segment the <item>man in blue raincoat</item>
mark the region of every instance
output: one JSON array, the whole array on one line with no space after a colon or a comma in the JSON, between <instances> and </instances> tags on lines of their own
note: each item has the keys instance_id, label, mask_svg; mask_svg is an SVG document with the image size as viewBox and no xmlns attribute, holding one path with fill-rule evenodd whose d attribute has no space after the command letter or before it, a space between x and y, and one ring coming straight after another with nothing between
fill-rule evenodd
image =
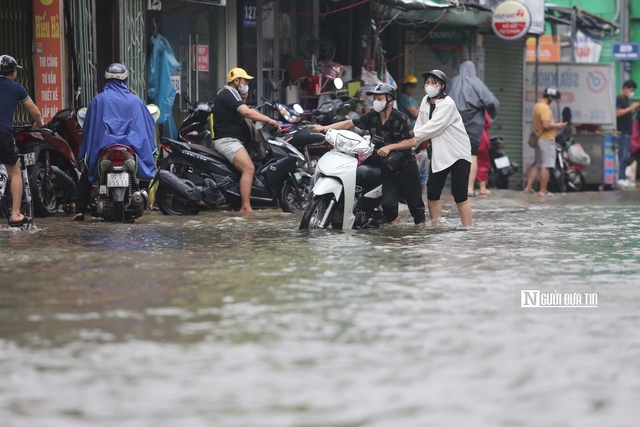
<instances>
[{"instance_id":1,"label":"man in blue raincoat","mask_svg":"<svg viewBox=\"0 0 640 427\"><path fill-rule=\"evenodd\" d=\"M155 176L156 170L154 158L156 147L154 139L155 131L155 123L153 118L142 100L130 92L126 83L128 75L128 71L124 65L118 63L110 64L105 73L106 83L103 92L96 96L88 107L83 127L83 141L79 154L79 159L86 167L82 174L77 187L75 221L84 220L84 216L89 200L91 188L91 183L98 180L98 168L100 152L105 148L114 144L121 144L132 148L137 156L137 179L145 181L149 181Z\"/></svg>"}]
</instances>

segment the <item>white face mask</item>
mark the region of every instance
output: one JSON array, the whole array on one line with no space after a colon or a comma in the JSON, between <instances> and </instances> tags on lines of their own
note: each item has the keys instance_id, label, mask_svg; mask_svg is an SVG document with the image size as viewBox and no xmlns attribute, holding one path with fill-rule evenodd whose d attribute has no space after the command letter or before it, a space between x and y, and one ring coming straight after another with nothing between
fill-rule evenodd
<instances>
[{"instance_id":1,"label":"white face mask","mask_svg":"<svg viewBox=\"0 0 640 427\"><path fill-rule=\"evenodd\" d=\"M246 94L249 90L249 86L247 85L240 84L237 90L242 95Z\"/></svg>"},{"instance_id":2,"label":"white face mask","mask_svg":"<svg viewBox=\"0 0 640 427\"><path fill-rule=\"evenodd\" d=\"M628 98L634 98L635 94L635 92L633 91L628 94Z\"/></svg>"},{"instance_id":3,"label":"white face mask","mask_svg":"<svg viewBox=\"0 0 640 427\"><path fill-rule=\"evenodd\" d=\"M376 112L381 112L386 109L387 103L384 101L377 101L377 100L373 102L373 107Z\"/></svg>"},{"instance_id":4,"label":"white face mask","mask_svg":"<svg viewBox=\"0 0 640 427\"><path fill-rule=\"evenodd\" d=\"M441 90L437 87L429 85L425 85L424 90L425 88L425 93L426 93L428 97L432 98L438 95L440 91Z\"/></svg>"}]
</instances>

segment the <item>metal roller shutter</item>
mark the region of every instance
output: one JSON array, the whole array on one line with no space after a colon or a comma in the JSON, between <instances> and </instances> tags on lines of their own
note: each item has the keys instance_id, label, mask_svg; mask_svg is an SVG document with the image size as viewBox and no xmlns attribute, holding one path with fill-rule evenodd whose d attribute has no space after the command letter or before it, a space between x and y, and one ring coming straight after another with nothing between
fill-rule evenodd
<instances>
[{"instance_id":1,"label":"metal roller shutter","mask_svg":"<svg viewBox=\"0 0 640 427\"><path fill-rule=\"evenodd\" d=\"M134 93L146 102L146 72L145 25L145 2L138 0L121 0L119 9L120 39L120 56L122 63L126 65L129 70L128 86L131 92Z\"/></svg>"},{"instance_id":2,"label":"metal roller shutter","mask_svg":"<svg viewBox=\"0 0 640 427\"><path fill-rule=\"evenodd\" d=\"M523 138L523 100L523 75L525 55L525 41L505 41L494 35L484 35L485 67L484 82L500 101L500 108L498 116L490 129L491 136L501 135L504 139L506 152L512 161L523 164L523 154L522 150ZM520 188L523 176L521 172L511 177L510 188Z\"/></svg>"}]
</instances>

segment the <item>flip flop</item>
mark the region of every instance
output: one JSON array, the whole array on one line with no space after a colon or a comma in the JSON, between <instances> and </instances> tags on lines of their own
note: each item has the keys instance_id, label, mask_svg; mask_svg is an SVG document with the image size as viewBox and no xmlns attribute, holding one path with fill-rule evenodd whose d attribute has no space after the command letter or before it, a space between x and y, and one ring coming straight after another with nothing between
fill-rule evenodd
<instances>
[{"instance_id":1,"label":"flip flop","mask_svg":"<svg viewBox=\"0 0 640 427\"><path fill-rule=\"evenodd\" d=\"M13 221L9 220L9 226L12 227L20 227L33 221L32 220L32 219L25 215L23 215L23 219L19 221Z\"/></svg>"},{"instance_id":2,"label":"flip flop","mask_svg":"<svg viewBox=\"0 0 640 427\"><path fill-rule=\"evenodd\" d=\"M475 191L474 192L468 193L467 192L467 197L476 197L477 195Z\"/></svg>"},{"instance_id":3,"label":"flip flop","mask_svg":"<svg viewBox=\"0 0 640 427\"><path fill-rule=\"evenodd\" d=\"M84 214L80 213L76 213L72 219L72 221L84 221L85 219Z\"/></svg>"}]
</instances>

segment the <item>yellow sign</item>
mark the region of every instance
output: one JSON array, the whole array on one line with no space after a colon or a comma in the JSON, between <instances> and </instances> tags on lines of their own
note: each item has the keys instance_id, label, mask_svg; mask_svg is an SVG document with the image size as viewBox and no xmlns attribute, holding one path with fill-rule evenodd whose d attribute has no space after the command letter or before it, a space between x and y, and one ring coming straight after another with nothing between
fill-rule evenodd
<instances>
[{"instance_id":1,"label":"yellow sign","mask_svg":"<svg viewBox=\"0 0 640 427\"><path fill-rule=\"evenodd\" d=\"M555 41L552 35L542 35L539 39L538 62L551 63L560 63L560 41L559 37ZM535 48L535 38L531 37L526 40L526 62L535 62L535 57L536 53Z\"/></svg>"}]
</instances>

